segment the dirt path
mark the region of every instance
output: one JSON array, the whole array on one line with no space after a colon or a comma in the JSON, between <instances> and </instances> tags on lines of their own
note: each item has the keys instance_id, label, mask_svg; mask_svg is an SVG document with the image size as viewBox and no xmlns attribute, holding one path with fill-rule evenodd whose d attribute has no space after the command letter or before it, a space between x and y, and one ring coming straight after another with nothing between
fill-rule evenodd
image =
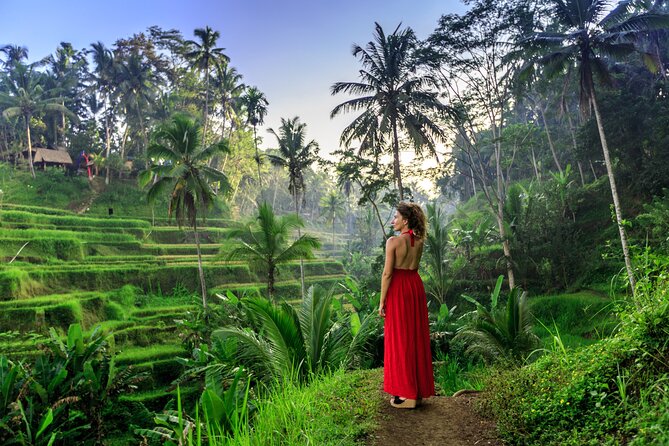
<instances>
[{"instance_id":1,"label":"dirt path","mask_svg":"<svg viewBox=\"0 0 669 446\"><path fill-rule=\"evenodd\" d=\"M91 181L90 185L91 191L90 195L87 199L82 202L73 205L73 209L76 214L80 215L88 211L90 207L94 202L98 196L105 188L104 182L104 178L96 177Z\"/></svg>"},{"instance_id":2,"label":"dirt path","mask_svg":"<svg viewBox=\"0 0 669 446\"><path fill-rule=\"evenodd\" d=\"M476 397L475 395L466 395L455 397L433 397L423 402L422 406L412 410L401 410L391 407L388 401L390 397L380 390L379 397L382 401L381 419L378 431L372 434L369 439L369 444L375 446L388 445L437 446L470 446L474 445L499 446L503 444L496 436L494 423L481 417L473 410L472 405Z\"/></svg>"}]
</instances>

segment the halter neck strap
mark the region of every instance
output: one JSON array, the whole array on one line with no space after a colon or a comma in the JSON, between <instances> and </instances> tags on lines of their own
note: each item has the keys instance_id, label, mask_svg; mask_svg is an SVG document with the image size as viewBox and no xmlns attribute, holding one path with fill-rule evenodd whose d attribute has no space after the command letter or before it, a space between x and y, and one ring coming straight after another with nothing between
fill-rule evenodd
<instances>
[{"instance_id":1,"label":"halter neck strap","mask_svg":"<svg viewBox=\"0 0 669 446\"><path fill-rule=\"evenodd\" d=\"M414 234L413 230L409 229L408 231L400 233L402 234L406 234L407 232L410 236L410 244L412 248L414 245L415 238L415 234Z\"/></svg>"}]
</instances>

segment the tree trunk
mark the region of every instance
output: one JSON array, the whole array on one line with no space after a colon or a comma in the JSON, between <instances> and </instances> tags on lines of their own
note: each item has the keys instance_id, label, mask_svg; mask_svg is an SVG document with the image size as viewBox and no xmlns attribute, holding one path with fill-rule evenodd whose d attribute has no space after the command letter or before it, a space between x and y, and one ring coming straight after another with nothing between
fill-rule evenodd
<instances>
[{"instance_id":1,"label":"tree trunk","mask_svg":"<svg viewBox=\"0 0 669 446\"><path fill-rule=\"evenodd\" d=\"M393 116L392 120L393 136L393 148L394 168L396 180L399 191L399 195L400 201L404 201L403 188L401 174L400 163L399 144L397 132L397 126L395 118Z\"/></svg>"},{"instance_id":2,"label":"tree trunk","mask_svg":"<svg viewBox=\"0 0 669 446\"><path fill-rule=\"evenodd\" d=\"M273 302L274 293L275 273L275 269L276 267L271 263L269 264L268 273L268 296L269 300Z\"/></svg>"},{"instance_id":3,"label":"tree trunk","mask_svg":"<svg viewBox=\"0 0 669 446\"><path fill-rule=\"evenodd\" d=\"M333 213L332 228L332 246L333 256L334 258L335 244L335 222L336 214Z\"/></svg>"},{"instance_id":4,"label":"tree trunk","mask_svg":"<svg viewBox=\"0 0 669 446\"><path fill-rule=\"evenodd\" d=\"M63 145L65 145L65 138L66 122L65 113L61 112L60 114L61 118L62 130L63 137L62 138ZM56 132L56 148L58 139L57 134L59 132ZM65 107L64 100L62 100L61 103L62 106Z\"/></svg>"},{"instance_id":5,"label":"tree trunk","mask_svg":"<svg viewBox=\"0 0 669 446\"><path fill-rule=\"evenodd\" d=\"M119 179L121 179L124 170L126 158L125 160L125 148L127 143L127 139L129 135L129 128L126 124L126 127L123 134L121 144L121 160L122 164L121 168L119 172Z\"/></svg>"},{"instance_id":6,"label":"tree trunk","mask_svg":"<svg viewBox=\"0 0 669 446\"><path fill-rule=\"evenodd\" d=\"M105 100L105 126L106 148L106 154L107 166L105 176L105 183L107 186L110 182L110 169L109 165L110 147L111 144L110 139L109 118L106 104Z\"/></svg>"},{"instance_id":7,"label":"tree trunk","mask_svg":"<svg viewBox=\"0 0 669 446\"><path fill-rule=\"evenodd\" d=\"M581 181L582 186L585 186L585 179L581 162L577 160L577 164Z\"/></svg>"},{"instance_id":8,"label":"tree trunk","mask_svg":"<svg viewBox=\"0 0 669 446\"><path fill-rule=\"evenodd\" d=\"M141 111L137 97L135 99L139 121L143 142L144 147L143 148L143 153L145 161L145 168L148 169L149 165L149 161L147 156L148 146L148 141Z\"/></svg>"},{"instance_id":9,"label":"tree trunk","mask_svg":"<svg viewBox=\"0 0 669 446\"><path fill-rule=\"evenodd\" d=\"M543 108L539 106L540 115L541 115L544 126L545 132L546 133L549 145L555 164L559 172L562 176L563 171L559 162L552 139L545 116Z\"/></svg>"},{"instance_id":10,"label":"tree trunk","mask_svg":"<svg viewBox=\"0 0 669 446\"><path fill-rule=\"evenodd\" d=\"M537 163L535 154L534 147L532 147L531 150L533 167L535 172L535 176L538 182L541 182L541 178Z\"/></svg>"},{"instance_id":11,"label":"tree trunk","mask_svg":"<svg viewBox=\"0 0 669 446\"><path fill-rule=\"evenodd\" d=\"M206 142L208 125L208 113L209 91L209 73L208 62L205 72L205 104L203 122L202 146L206 148Z\"/></svg>"},{"instance_id":12,"label":"tree trunk","mask_svg":"<svg viewBox=\"0 0 669 446\"><path fill-rule=\"evenodd\" d=\"M202 265L201 251L200 248L199 234L197 228L197 224L195 224L193 228L195 237L196 245L198 260L198 270L201 288L203 308L207 309L206 308L207 304L206 302L207 292Z\"/></svg>"},{"instance_id":13,"label":"tree trunk","mask_svg":"<svg viewBox=\"0 0 669 446\"><path fill-rule=\"evenodd\" d=\"M300 257L300 272L301 288L302 298L304 301L305 295L305 283L303 263L303 259ZM299 219L300 214L299 209L299 194L297 191L294 195L296 215ZM298 238L302 237L301 236L301 232L299 227L299 225L297 229L298 233Z\"/></svg>"},{"instance_id":14,"label":"tree trunk","mask_svg":"<svg viewBox=\"0 0 669 446\"><path fill-rule=\"evenodd\" d=\"M380 226L384 240L387 240L387 234L384 227L382 219L379 212L378 207L375 202L368 197L368 199L372 205L375 211L376 216Z\"/></svg>"},{"instance_id":15,"label":"tree trunk","mask_svg":"<svg viewBox=\"0 0 669 446\"><path fill-rule=\"evenodd\" d=\"M30 171L33 178L37 178L36 177L33 164L32 149L31 141L30 124L30 115L26 115L24 116L26 123L26 133L28 149L28 155Z\"/></svg>"},{"instance_id":16,"label":"tree trunk","mask_svg":"<svg viewBox=\"0 0 669 446\"><path fill-rule=\"evenodd\" d=\"M498 141L495 144L495 155L497 179L497 210L496 215L506 263L509 286L511 290L515 287L515 278L509 240L508 240L504 224L504 212L505 194L502 167L501 166L501 144L500 140L501 134L501 130L496 127L493 123L493 133Z\"/></svg>"},{"instance_id":17,"label":"tree trunk","mask_svg":"<svg viewBox=\"0 0 669 446\"><path fill-rule=\"evenodd\" d=\"M260 161L258 147L256 128L256 127L255 123L253 126L254 132L254 141L255 145L256 159L258 175L258 180L260 189L261 197L262 195L262 184L260 168Z\"/></svg>"},{"instance_id":18,"label":"tree trunk","mask_svg":"<svg viewBox=\"0 0 669 446\"><path fill-rule=\"evenodd\" d=\"M577 149L578 149L573 123L571 116L567 110L566 116L567 115L568 122L572 144L574 152L574 157L576 158ZM585 179L582 167L582 163L577 159L577 163L581 180L582 186L585 186Z\"/></svg>"},{"instance_id":19,"label":"tree trunk","mask_svg":"<svg viewBox=\"0 0 669 446\"><path fill-rule=\"evenodd\" d=\"M594 87L591 86L591 103L593 107L601 143L610 184L611 191L613 199L617 225L619 232L627 273L633 296L635 293L635 280L631 262L625 229L623 225L622 213L617 190L607 142L595 94Z\"/></svg>"},{"instance_id":20,"label":"tree trunk","mask_svg":"<svg viewBox=\"0 0 669 446\"><path fill-rule=\"evenodd\" d=\"M591 160L589 160L589 164L595 180L599 179L598 178L598 177L595 170Z\"/></svg>"},{"instance_id":21,"label":"tree trunk","mask_svg":"<svg viewBox=\"0 0 669 446\"><path fill-rule=\"evenodd\" d=\"M275 209L276 197L277 197L278 185L278 181L273 182L275 183L273 195L272 206L273 209Z\"/></svg>"}]
</instances>

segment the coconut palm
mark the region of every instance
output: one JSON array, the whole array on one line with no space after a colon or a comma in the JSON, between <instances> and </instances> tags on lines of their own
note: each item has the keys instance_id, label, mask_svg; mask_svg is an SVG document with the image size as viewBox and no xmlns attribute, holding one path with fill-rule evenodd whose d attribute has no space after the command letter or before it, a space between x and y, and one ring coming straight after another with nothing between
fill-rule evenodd
<instances>
[{"instance_id":1,"label":"coconut palm","mask_svg":"<svg viewBox=\"0 0 669 446\"><path fill-rule=\"evenodd\" d=\"M297 379L303 381L322 373L342 367L351 367L359 364L366 355L370 343L379 331L378 318L371 314L364 319L358 329L352 329L348 320L336 321L332 310L333 294L311 286L299 309L287 304L276 306L262 298L243 299L243 304L249 317L260 325L258 332L234 327L221 329L211 333L216 342L224 342L233 341L237 346L236 355L237 361L249 369L256 377L267 383Z\"/></svg>"},{"instance_id":2,"label":"coconut palm","mask_svg":"<svg viewBox=\"0 0 669 446\"><path fill-rule=\"evenodd\" d=\"M243 76L237 72L236 68L226 65L218 72L213 81L215 89L220 92L220 100L222 119L222 124L221 137L225 137L225 128L226 120L230 121L232 128L232 122L235 115L235 103L241 100L240 98L246 87L241 81Z\"/></svg>"},{"instance_id":3,"label":"coconut palm","mask_svg":"<svg viewBox=\"0 0 669 446\"><path fill-rule=\"evenodd\" d=\"M331 88L332 95L343 93L362 96L344 102L336 106L331 113L331 118L348 111L364 111L341 133L341 143L348 147L353 140L361 140L360 152L373 151L376 156L390 138L394 165L394 173L401 201L404 197L400 165L400 132L404 133L418 154L426 150L436 157L436 142L445 139L445 133L433 118L453 111L438 100L437 81L430 75L421 73L417 70L419 62L415 54L417 40L411 27L400 30L400 25L388 36L379 24L375 23L374 41L370 41L364 48L354 44L353 55L361 60L360 82L337 82Z\"/></svg>"},{"instance_id":4,"label":"coconut palm","mask_svg":"<svg viewBox=\"0 0 669 446\"><path fill-rule=\"evenodd\" d=\"M228 255L230 259L243 259L266 273L268 298L272 299L275 291L274 287L279 265L299 259L313 257L313 249L320 248L320 242L314 237L307 235L301 235L293 242L289 241L292 231L305 226L299 216L291 214L279 217L274 214L271 205L264 203L259 206L258 215L254 220L231 230L229 234L229 238L237 240L238 244Z\"/></svg>"},{"instance_id":5,"label":"coconut palm","mask_svg":"<svg viewBox=\"0 0 669 446\"><path fill-rule=\"evenodd\" d=\"M81 103L78 93L80 85L80 78L79 73L86 63L84 54L74 49L70 43L66 42L61 42L57 48L55 54L47 56L42 62L46 64L48 68L47 75L47 87L54 95L62 97L61 105L65 106L67 100L68 108L76 107L77 103ZM65 113L60 113L60 127L64 140L66 125ZM59 125L54 116L54 145L58 146L58 141Z\"/></svg>"},{"instance_id":6,"label":"coconut palm","mask_svg":"<svg viewBox=\"0 0 669 446\"><path fill-rule=\"evenodd\" d=\"M94 65L94 69L90 79L93 87L102 100L104 109L105 131L105 157L109 159L111 147L111 134L109 110L111 99L112 91L114 87L114 78L116 67L113 53L99 41L90 45L92 46L88 53L91 54ZM105 183L109 185L110 177L110 169L106 168Z\"/></svg>"},{"instance_id":7,"label":"coconut palm","mask_svg":"<svg viewBox=\"0 0 669 446\"><path fill-rule=\"evenodd\" d=\"M124 60L120 61L117 67L116 82L118 82L116 93L119 97L123 106L128 113L134 109L143 143L142 153L146 158L149 144L146 127L145 116L146 111L153 102L158 84L159 80L149 64L142 60L140 56L136 54L132 54Z\"/></svg>"},{"instance_id":8,"label":"coconut palm","mask_svg":"<svg viewBox=\"0 0 669 446\"><path fill-rule=\"evenodd\" d=\"M535 65L545 66L544 75L551 76L576 69L579 77L580 103L582 114L594 112L608 175L625 263L629 281L633 291L635 283L617 188L608 145L596 96L596 90L593 74L597 75L603 83L611 83L605 58L609 57L626 56L636 51L634 41L649 30L667 26L667 16L659 13L631 13L634 2L624 1L609 12L609 0L550 0L557 26L558 32L536 32L521 41L519 45L533 57L531 61L521 73L526 76L532 73Z\"/></svg>"},{"instance_id":9,"label":"coconut palm","mask_svg":"<svg viewBox=\"0 0 669 446\"><path fill-rule=\"evenodd\" d=\"M185 43L191 48L184 56L192 62L194 68L201 73L204 72L205 78L205 101L203 119L204 124L203 137L203 144L206 144L206 136L208 128L209 94L211 69L216 68L219 72L229 61L229 57L223 53L225 48L216 47L217 41L220 37L220 32L215 31L208 26L204 28L199 28L194 30L195 37L199 38L199 43L193 40L189 40Z\"/></svg>"},{"instance_id":10,"label":"coconut palm","mask_svg":"<svg viewBox=\"0 0 669 446\"><path fill-rule=\"evenodd\" d=\"M304 171L316 161L316 154L319 145L313 140L305 144L306 134L306 124L300 123L298 116L288 120L282 118L279 134L272 129L267 130L276 137L279 146L277 154L267 154L268 158L273 165L288 168L289 184L289 191L293 197L296 214L299 218L301 204L304 200L305 183L304 176ZM302 294L303 298L305 292L303 264L300 260L300 270ZM298 237L300 232L298 227Z\"/></svg>"},{"instance_id":11,"label":"coconut palm","mask_svg":"<svg viewBox=\"0 0 669 446\"><path fill-rule=\"evenodd\" d=\"M235 68L225 64L222 70L215 72L217 73L213 80L214 87L220 94L219 98L221 107L221 115L222 119L221 132L221 138L226 138L226 123L229 119L230 125L228 138L231 137L238 104L241 95L246 87L241 81L242 77ZM219 159L215 158L212 161L212 167L217 167Z\"/></svg>"},{"instance_id":12,"label":"coconut palm","mask_svg":"<svg viewBox=\"0 0 669 446\"><path fill-rule=\"evenodd\" d=\"M168 218L174 215L179 228L186 224L193 229L198 257L198 269L201 287L203 307L206 307L206 298L207 294L203 271L197 220L198 216L205 217L206 211L211 205L215 197L211 184L215 182L220 183L219 190L226 191L230 189L226 175L208 166L208 161L217 154L228 151L227 141L223 140L206 148L201 145L202 131L200 125L191 119L181 115L175 115L172 119L158 128L153 135L154 143L148 148L148 155L155 163L141 174L140 179L144 187L157 178L148 190L147 197L149 202L154 202L157 197L168 191L170 195L168 211Z\"/></svg>"},{"instance_id":13,"label":"coconut palm","mask_svg":"<svg viewBox=\"0 0 669 446\"><path fill-rule=\"evenodd\" d=\"M30 128L30 121L33 116L40 113L53 112L65 114L76 120L76 116L61 104L62 99L57 97L48 97L44 89L44 74L34 71L32 67L17 63L10 72L5 83L8 92L0 92L0 107L4 109L2 113L5 118L20 116L24 118L29 162L31 174L35 177L32 154L32 146Z\"/></svg>"},{"instance_id":14,"label":"coconut palm","mask_svg":"<svg viewBox=\"0 0 669 446\"><path fill-rule=\"evenodd\" d=\"M267 111L268 101L263 93L255 87L251 87L246 90L246 94L242 97L242 101L245 106L247 114L247 122L252 125L254 133L255 152L256 152L255 160L257 164L258 178L261 191L262 189L262 184L260 170L261 161L258 150L257 131L257 125L262 125Z\"/></svg>"},{"instance_id":15,"label":"coconut palm","mask_svg":"<svg viewBox=\"0 0 669 446\"><path fill-rule=\"evenodd\" d=\"M335 224L337 217L344 214L344 201L341 195L337 191L333 190L322 197L321 196L320 205L321 210L327 222L331 224L332 228L332 249L335 250Z\"/></svg>"},{"instance_id":16,"label":"coconut palm","mask_svg":"<svg viewBox=\"0 0 669 446\"><path fill-rule=\"evenodd\" d=\"M17 64L21 63L28 58L28 48L23 46L9 44L11 45L6 45L0 48L0 52L5 53L5 61L2 63L6 71L11 71Z\"/></svg>"}]
</instances>

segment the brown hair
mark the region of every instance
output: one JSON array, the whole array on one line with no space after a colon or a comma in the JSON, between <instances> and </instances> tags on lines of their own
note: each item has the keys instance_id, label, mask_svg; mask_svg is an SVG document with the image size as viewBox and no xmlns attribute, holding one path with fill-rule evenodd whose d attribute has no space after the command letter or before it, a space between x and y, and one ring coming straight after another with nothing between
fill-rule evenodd
<instances>
[{"instance_id":1,"label":"brown hair","mask_svg":"<svg viewBox=\"0 0 669 446\"><path fill-rule=\"evenodd\" d=\"M427 228L427 224L425 215L419 205L414 203L400 202L397 206L397 210L408 222L409 229L413 230L415 236L421 239L426 236Z\"/></svg>"}]
</instances>

